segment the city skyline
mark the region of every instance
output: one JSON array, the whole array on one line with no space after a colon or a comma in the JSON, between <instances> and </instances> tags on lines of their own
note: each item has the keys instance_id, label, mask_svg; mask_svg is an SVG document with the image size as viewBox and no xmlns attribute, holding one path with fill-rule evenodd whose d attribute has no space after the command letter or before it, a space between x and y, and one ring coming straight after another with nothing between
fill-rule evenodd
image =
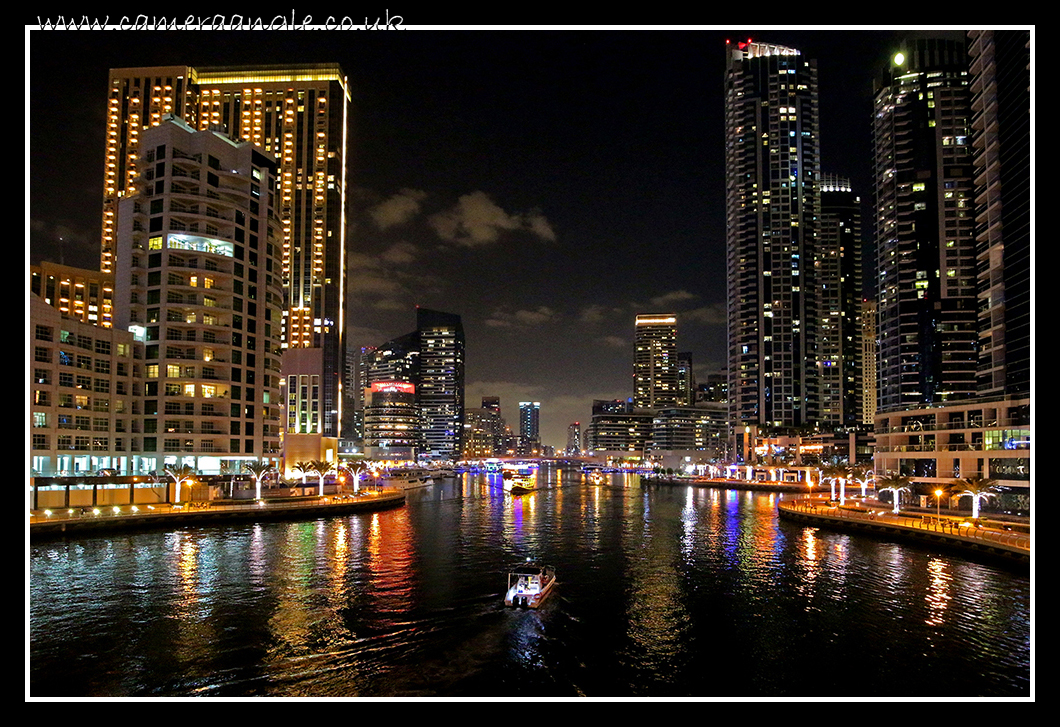
<instances>
[{"instance_id":1,"label":"city skyline","mask_svg":"<svg viewBox=\"0 0 1060 727\"><path fill-rule=\"evenodd\" d=\"M700 375L724 365L724 284L723 103L724 39L754 38L798 48L820 65L822 169L850 177L864 200L870 200L871 77L898 39L915 31L710 31L421 32L359 35L278 33L269 56L290 63L337 62L348 75L352 92L350 294L347 329L351 347L378 345L402 333L415 304L453 312L464 319L467 342L467 402L498 395L508 412L521 400L541 400L543 443L562 448L570 422L588 420L592 400L632 397L633 322L637 314L672 309L679 319L679 350L692 352ZM179 44L151 44L149 34L124 33L123 43L104 46L90 32L57 36L40 30L30 37L31 260L50 259L88 268L98 261L102 125L107 69L178 63L201 65L261 63L261 32L185 34ZM62 77L70 96L46 93Z\"/></svg>"}]
</instances>

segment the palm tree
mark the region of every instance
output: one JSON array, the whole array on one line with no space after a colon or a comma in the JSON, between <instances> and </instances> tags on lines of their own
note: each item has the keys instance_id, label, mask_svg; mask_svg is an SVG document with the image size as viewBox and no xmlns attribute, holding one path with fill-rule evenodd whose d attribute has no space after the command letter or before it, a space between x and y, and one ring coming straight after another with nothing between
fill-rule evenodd
<instances>
[{"instance_id":1,"label":"palm tree","mask_svg":"<svg viewBox=\"0 0 1060 727\"><path fill-rule=\"evenodd\" d=\"M229 498L234 497L235 478L241 470L242 464L239 460L225 460L221 462L221 473L230 477L229 482Z\"/></svg>"},{"instance_id":2,"label":"palm tree","mask_svg":"<svg viewBox=\"0 0 1060 727\"><path fill-rule=\"evenodd\" d=\"M319 489L318 496L323 496L324 492L324 480L327 473L335 469L336 465L332 463L322 460L314 460L309 463L311 470L319 476Z\"/></svg>"},{"instance_id":3,"label":"palm tree","mask_svg":"<svg viewBox=\"0 0 1060 727\"><path fill-rule=\"evenodd\" d=\"M196 469L186 464L178 466L170 466L165 468L165 473L174 480L176 485L175 494L175 499L176 503L180 503L181 489L182 484L186 482L190 484L198 473Z\"/></svg>"},{"instance_id":4,"label":"palm tree","mask_svg":"<svg viewBox=\"0 0 1060 727\"><path fill-rule=\"evenodd\" d=\"M861 489L861 495L864 499L866 495L867 486L872 482L874 475L870 465L864 464L856 464L850 467L849 473L851 481L858 483Z\"/></svg>"},{"instance_id":5,"label":"palm tree","mask_svg":"<svg viewBox=\"0 0 1060 727\"><path fill-rule=\"evenodd\" d=\"M831 485L831 499L835 500L835 483L840 481L841 487L849 476L849 468L839 457L834 457L819 469L821 481L829 481Z\"/></svg>"},{"instance_id":6,"label":"palm tree","mask_svg":"<svg viewBox=\"0 0 1060 727\"><path fill-rule=\"evenodd\" d=\"M884 492L889 491L893 493L893 512L898 514L900 503L900 493L904 491L908 492L912 491L910 485L911 481L910 477L894 474L876 478L877 492Z\"/></svg>"},{"instance_id":7,"label":"palm tree","mask_svg":"<svg viewBox=\"0 0 1060 727\"><path fill-rule=\"evenodd\" d=\"M272 464L266 461L256 462L250 461L244 463L243 468L254 476L256 484L256 490L255 499L261 499L261 487L262 481L266 475L275 469Z\"/></svg>"},{"instance_id":8,"label":"palm tree","mask_svg":"<svg viewBox=\"0 0 1060 727\"><path fill-rule=\"evenodd\" d=\"M362 475L368 470L368 466L366 462L362 460L357 460L345 465L345 469L350 473L354 480L354 492L356 495L359 491L359 485Z\"/></svg>"},{"instance_id":9,"label":"palm tree","mask_svg":"<svg viewBox=\"0 0 1060 727\"><path fill-rule=\"evenodd\" d=\"M304 461L299 461L292 466L292 470L301 474L301 479L303 488L306 484L308 472L315 471L312 462Z\"/></svg>"},{"instance_id":10,"label":"palm tree","mask_svg":"<svg viewBox=\"0 0 1060 727\"><path fill-rule=\"evenodd\" d=\"M953 494L959 497L966 495L972 496L972 518L976 520L979 516L979 500L997 496L999 488L995 480L983 478L978 476L956 479L954 483L956 489Z\"/></svg>"}]
</instances>

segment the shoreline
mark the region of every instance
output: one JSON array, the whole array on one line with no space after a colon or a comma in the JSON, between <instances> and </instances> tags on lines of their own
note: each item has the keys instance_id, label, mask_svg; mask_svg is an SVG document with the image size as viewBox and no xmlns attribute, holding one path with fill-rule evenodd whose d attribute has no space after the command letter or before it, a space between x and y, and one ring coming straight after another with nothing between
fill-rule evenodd
<instances>
[{"instance_id":1,"label":"shoreline","mask_svg":"<svg viewBox=\"0 0 1060 727\"><path fill-rule=\"evenodd\" d=\"M276 501L235 505L213 505L166 511L150 511L142 510L114 515L104 514L105 508L98 508L89 516L65 517L31 513L29 528L30 538L63 537L135 529L152 529L162 527L182 527L186 525L219 524L234 521L299 519L316 516L387 509L405 505L405 491L392 491L374 495L340 499L328 498L294 502ZM78 512L84 513L85 508L77 508Z\"/></svg>"},{"instance_id":2,"label":"shoreline","mask_svg":"<svg viewBox=\"0 0 1060 727\"><path fill-rule=\"evenodd\" d=\"M964 518L925 516L921 513L880 511L858 508L830 506L819 500L792 500L778 503L778 517L829 528L887 537L897 537L907 541L940 546L967 554L985 555L1012 565L1029 566L1031 557L1030 534L988 527L975 527L964 522Z\"/></svg>"}]
</instances>

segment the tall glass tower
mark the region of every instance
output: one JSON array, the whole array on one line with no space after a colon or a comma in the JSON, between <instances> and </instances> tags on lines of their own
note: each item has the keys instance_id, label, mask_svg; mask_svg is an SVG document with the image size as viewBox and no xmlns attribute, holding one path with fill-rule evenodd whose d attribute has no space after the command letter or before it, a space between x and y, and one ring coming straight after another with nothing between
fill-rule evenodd
<instances>
[{"instance_id":1,"label":"tall glass tower","mask_svg":"<svg viewBox=\"0 0 1060 727\"><path fill-rule=\"evenodd\" d=\"M895 54L876 86L874 120L877 278L879 357L879 411L902 410L967 398L975 394L977 357L975 186L967 51L964 41L921 39Z\"/></svg>"},{"instance_id":2,"label":"tall glass tower","mask_svg":"<svg viewBox=\"0 0 1060 727\"><path fill-rule=\"evenodd\" d=\"M429 459L457 461L462 455L465 399L465 339L460 315L417 307L417 328L419 347L419 375L418 398L420 410L424 456Z\"/></svg>"},{"instance_id":3,"label":"tall glass tower","mask_svg":"<svg viewBox=\"0 0 1060 727\"><path fill-rule=\"evenodd\" d=\"M817 311L815 269L815 242L820 216L819 178L820 158L817 64L803 57L798 49L751 41L728 45L725 81L726 109L727 319L730 422L737 430L753 425L769 428L799 427L816 422L818 399L815 341Z\"/></svg>"},{"instance_id":4,"label":"tall glass tower","mask_svg":"<svg viewBox=\"0 0 1060 727\"><path fill-rule=\"evenodd\" d=\"M519 403L520 436L525 440L529 442L538 442L540 439L540 402L523 401Z\"/></svg>"},{"instance_id":5,"label":"tall glass tower","mask_svg":"<svg viewBox=\"0 0 1060 727\"><path fill-rule=\"evenodd\" d=\"M677 322L676 313L637 315L635 323L634 387L633 405L638 408L655 409L677 405L681 396L677 348Z\"/></svg>"},{"instance_id":6,"label":"tall glass tower","mask_svg":"<svg viewBox=\"0 0 1060 727\"><path fill-rule=\"evenodd\" d=\"M1030 35L1028 30L973 30L969 32L973 145L976 150L976 191L977 199L976 242L979 309L979 341L978 390L980 395L1027 396L1031 389L1031 234L1030 171L1031 127Z\"/></svg>"},{"instance_id":7,"label":"tall glass tower","mask_svg":"<svg viewBox=\"0 0 1060 727\"><path fill-rule=\"evenodd\" d=\"M831 430L856 428L862 421L863 398L862 305L862 251L860 197L854 192L848 179L827 173L822 176L821 193L822 211L818 237L817 269L818 273L818 334L817 353L820 401L819 416L821 425Z\"/></svg>"}]
</instances>

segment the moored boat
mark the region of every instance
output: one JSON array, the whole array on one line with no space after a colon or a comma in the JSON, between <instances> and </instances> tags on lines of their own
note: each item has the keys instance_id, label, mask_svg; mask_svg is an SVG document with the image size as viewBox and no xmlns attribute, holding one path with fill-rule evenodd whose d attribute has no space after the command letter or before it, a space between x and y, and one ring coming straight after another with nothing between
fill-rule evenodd
<instances>
[{"instance_id":1,"label":"moored boat","mask_svg":"<svg viewBox=\"0 0 1060 727\"><path fill-rule=\"evenodd\" d=\"M385 487L389 487L397 489L408 489L420 487L433 484L433 479L432 474L429 470L423 469L394 469L383 475L380 479L380 483Z\"/></svg>"},{"instance_id":2,"label":"moored boat","mask_svg":"<svg viewBox=\"0 0 1060 727\"><path fill-rule=\"evenodd\" d=\"M556 583L555 569L551 566L541 564L529 559L525 563L512 569L508 575L508 587L505 597L505 605L511 607L538 608L543 601L550 595Z\"/></svg>"}]
</instances>

